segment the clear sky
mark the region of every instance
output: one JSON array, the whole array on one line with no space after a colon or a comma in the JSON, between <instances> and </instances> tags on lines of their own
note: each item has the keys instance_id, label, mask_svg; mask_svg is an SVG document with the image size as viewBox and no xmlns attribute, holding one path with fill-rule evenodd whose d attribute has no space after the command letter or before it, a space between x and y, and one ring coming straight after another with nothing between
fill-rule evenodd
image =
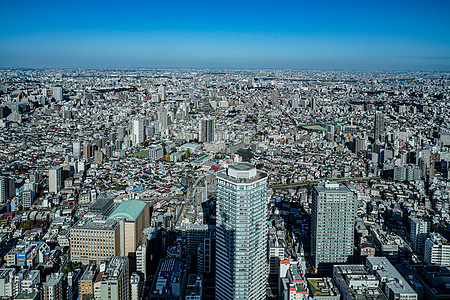
<instances>
[{"instance_id":1,"label":"clear sky","mask_svg":"<svg viewBox=\"0 0 450 300\"><path fill-rule=\"evenodd\" d=\"M418 70L437 70L450 71L450 0L416 0L303 1L163 1L94 1L44 1L0 0L0 67L81 67L85 68L144 67L290 68L303 69Z\"/></svg>"}]
</instances>

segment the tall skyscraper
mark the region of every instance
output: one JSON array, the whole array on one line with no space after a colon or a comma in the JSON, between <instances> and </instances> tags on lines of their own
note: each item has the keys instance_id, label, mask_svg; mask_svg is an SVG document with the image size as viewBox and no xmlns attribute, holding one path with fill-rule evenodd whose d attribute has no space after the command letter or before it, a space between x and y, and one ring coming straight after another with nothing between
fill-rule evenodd
<instances>
[{"instance_id":1,"label":"tall skyscraper","mask_svg":"<svg viewBox=\"0 0 450 300\"><path fill-rule=\"evenodd\" d=\"M53 91L53 97L54 97L56 101L62 101L63 99L63 87L61 86L54 86Z\"/></svg>"},{"instance_id":2,"label":"tall skyscraper","mask_svg":"<svg viewBox=\"0 0 450 300\"><path fill-rule=\"evenodd\" d=\"M159 95L161 100L164 101L166 100L166 86L162 85L161 86L160 85L158 89L158 93Z\"/></svg>"},{"instance_id":3,"label":"tall skyscraper","mask_svg":"<svg viewBox=\"0 0 450 300\"><path fill-rule=\"evenodd\" d=\"M79 159L81 156L81 143L79 141L75 141L73 144L73 155L74 159Z\"/></svg>"},{"instance_id":4,"label":"tall skyscraper","mask_svg":"<svg viewBox=\"0 0 450 300\"><path fill-rule=\"evenodd\" d=\"M168 109L165 107L161 107L158 112L158 120L161 124L161 129L164 130L167 128L168 128Z\"/></svg>"},{"instance_id":5,"label":"tall skyscraper","mask_svg":"<svg viewBox=\"0 0 450 300\"><path fill-rule=\"evenodd\" d=\"M329 269L333 263L344 263L351 262L353 254L354 227L356 211L356 201L354 195L348 188L337 183L326 183L323 185L314 186L312 194L312 209L311 232L311 246L312 264L316 270L324 268Z\"/></svg>"},{"instance_id":6,"label":"tall skyscraper","mask_svg":"<svg viewBox=\"0 0 450 300\"><path fill-rule=\"evenodd\" d=\"M49 170L49 192L52 193L57 193L61 190L62 184L62 177L61 179L62 173L62 167L58 166L60 167L55 167Z\"/></svg>"},{"instance_id":7,"label":"tall skyscraper","mask_svg":"<svg viewBox=\"0 0 450 300\"><path fill-rule=\"evenodd\" d=\"M216 252L216 299L265 299L266 291L267 253L267 245L268 241L266 220L267 214L267 174L246 163L240 163L218 173L217 178L218 183L217 194L217 221Z\"/></svg>"},{"instance_id":8,"label":"tall skyscraper","mask_svg":"<svg viewBox=\"0 0 450 300\"><path fill-rule=\"evenodd\" d=\"M278 105L279 103L279 93L277 89L274 89L272 92L272 100L271 98L272 105Z\"/></svg>"},{"instance_id":9,"label":"tall skyscraper","mask_svg":"<svg viewBox=\"0 0 450 300\"><path fill-rule=\"evenodd\" d=\"M144 129L143 120L141 119L136 119L134 120L133 121L133 136L135 145L138 145L144 142Z\"/></svg>"},{"instance_id":10,"label":"tall skyscraper","mask_svg":"<svg viewBox=\"0 0 450 300\"><path fill-rule=\"evenodd\" d=\"M202 119L200 123L200 138L201 142L210 142L214 141L215 122L214 119Z\"/></svg>"},{"instance_id":11,"label":"tall skyscraper","mask_svg":"<svg viewBox=\"0 0 450 300\"><path fill-rule=\"evenodd\" d=\"M383 112L379 111L377 111L375 115L374 128L374 138L375 142L379 141L380 142L384 141L384 125L385 127L384 120L384 116Z\"/></svg>"}]
</instances>

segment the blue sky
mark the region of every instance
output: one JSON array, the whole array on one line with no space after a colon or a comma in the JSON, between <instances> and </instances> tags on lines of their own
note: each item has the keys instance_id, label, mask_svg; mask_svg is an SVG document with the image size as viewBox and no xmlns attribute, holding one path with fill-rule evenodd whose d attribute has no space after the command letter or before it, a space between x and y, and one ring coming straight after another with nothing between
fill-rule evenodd
<instances>
[{"instance_id":1,"label":"blue sky","mask_svg":"<svg viewBox=\"0 0 450 300\"><path fill-rule=\"evenodd\" d=\"M384 70L423 70L450 71L450 1L394 1L375 0L369 1L296 1L78 1L12 1L0 0L0 67L82 67L87 68L108 67L185 67L256 68L341 69Z\"/></svg>"}]
</instances>

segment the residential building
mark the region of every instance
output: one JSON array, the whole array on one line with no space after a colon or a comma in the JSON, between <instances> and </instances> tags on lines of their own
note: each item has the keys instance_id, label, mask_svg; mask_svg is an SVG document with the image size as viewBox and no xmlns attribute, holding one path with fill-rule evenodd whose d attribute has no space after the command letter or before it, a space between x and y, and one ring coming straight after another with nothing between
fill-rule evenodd
<instances>
[{"instance_id":1,"label":"residential building","mask_svg":"<svg viewBox=\"0 0 450 300\"><path fill-rule=\"evenodd\" d=\"M429 238L426 239L425 243L424 260L427 264L431 264L440 266L445 267L450 267L450 245L447 240L440 234L435 232L430 234Z\"/></svg>"},{"instance_id":2,"label":"residential building","mask_svg":"<svg viewBox=\"0 0 450 300\"><path fill-rule=\"evenodd\" d=\"M281 260L279 263L280 276L279 281L279 291L280 299L285 300L307 300L309 295L308 294L308 285L305 277L306 263L302 257L302 260L298 262L297 261Z\"/></svg>"},{"instance_id":3,"label":"residential building","mask_svg":"<svg viewBox=\"0 0 450 300\"><path fill-rule=\"evenodd\" d=\"M47 276L47 280L45 284L44 285L44 289L43 300L62 300L66 298L64 298L63 289L63 274L61 273L52 273L51 275Z\"/></svg>"},{"instance_id":4,"label":"residential building","mask_svg":"<svg viewBox=\"0 0 450 300\"><path fill-rule=\"evenodd\" d=\"M356 201L353 193L345 186L334 183L326 183L314 187L312 193L311 243L311 254L313 267L317 270L322 268L329 269L333 263L347 263L352 261L354 245L354 228L356 209Z\"/></svg>"},{"instance_id":5,"label":"residential building","mask_svg":"<svg viewBox=\"0 0 450 300\"><path fill-rule=\"evenodd\" d=\"M56 167L55 167L49 170L49 192L52 193L57 193L61 190L62 186L62 167L60 166Z\"/></svg>"},{"instance_id":6,"label":"residential building","mask_svg":"<svg viewBox=\"0 0 450 300\"><path fill-rule=\"evenodd\" d=\"M128 257L120 256L115 256L110 259L107 265L105 270L103 273L100 285L100 294L102 300L130 300L130 287L129 264Z\"/></svg>"},{"instance_id":7,"label":"residential building","mask_svg":"<svg viewBox=\"0 0 450 300\"><path fill-rule=\"evenodd\" d=\"M210 142L214 141L215 121L214 119L202 119L200 123L200 141L203 142Z\"/></svg>"},{"instance_id":8,"label":"residential building","mask_svg":"<svg viewBox=\"0 0 450 300\"><path fill-rule=\"evenodd\" d=\"M267 174L258 170L252 165L245 163L230 166L225 170L218 172L217 177L218 185L217 189L216 254L216 299L264 299L266 292L267 252Z\"/></svg>"},{"instance_id":9,"label":"residential building","mask_svg":"<svg viewBox=\"0 0 450 300\"><path fill-rule=\"evenodd\" d=\"M416 218L412 217L409 217L410 225L410 238L412 243L412 247L416 254L423 256L424 254L424 247L425 241L430 231L430 222L423 219Z\"/></svg>"}]
</instances>

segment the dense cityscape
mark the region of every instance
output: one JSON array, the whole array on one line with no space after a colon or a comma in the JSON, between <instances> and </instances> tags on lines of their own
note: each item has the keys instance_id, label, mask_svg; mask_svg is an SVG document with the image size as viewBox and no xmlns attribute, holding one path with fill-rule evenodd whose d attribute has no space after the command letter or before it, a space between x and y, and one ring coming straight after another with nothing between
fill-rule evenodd
<instances>
[{"instance_id":1,"label":"dense cityscape","mask_svg":"<svg viewBox=\"0 0 450 300\"><path fill-rule=\"evenodd\" d=\"M286 300L321 299L450 299L450 171L450 116L449 93L450 74L445 72L393 72L248 69L5 69L0 69L0 299L82 300L195 299L281 299Z\"/></svg>"}]
</instances>

